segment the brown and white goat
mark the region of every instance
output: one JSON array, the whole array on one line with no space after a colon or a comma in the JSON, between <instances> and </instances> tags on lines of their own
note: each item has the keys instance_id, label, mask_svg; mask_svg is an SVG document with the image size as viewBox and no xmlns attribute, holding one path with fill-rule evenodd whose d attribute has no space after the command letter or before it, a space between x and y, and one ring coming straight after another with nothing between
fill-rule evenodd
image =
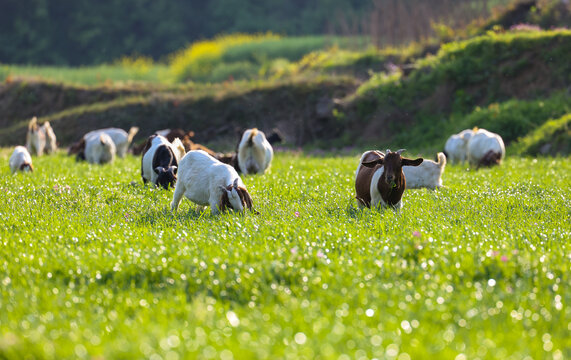
<instances>
[{"instance_id":1,"label":"brown and white goat","mask_svg":"<svg viewBox=\"0 0 571 360\"><path fill-rule=\"evenodd\" d=\"M393 152L388 149L385 154L379 151L374 150L365 152L362 156L356 172L355 186L356 192L356 197L359 203L359 207L378 207L379 205L385 207L390 206L398 209L402 207L401 197L406 187L405 175L402 170L402 166L417 166L424 162L422 158L413 159L402 158L401 153L405 150L403 149Z\"/></svg>"}]
</instances>

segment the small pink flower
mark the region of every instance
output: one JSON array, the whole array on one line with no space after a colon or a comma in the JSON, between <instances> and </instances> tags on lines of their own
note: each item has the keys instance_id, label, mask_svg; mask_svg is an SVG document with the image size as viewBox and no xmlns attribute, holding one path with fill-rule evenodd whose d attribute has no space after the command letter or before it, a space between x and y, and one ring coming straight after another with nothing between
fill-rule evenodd
<instances>
[{"instance_id":1,"label":"small pink flower","mask_svg":"<svg viewBox=\"0 0 571 360\"><path fill-rule=\"evenodd\" d=\"M492 254L493 257L495 257L499 255L499 252L497 251L493 251Z\"/></svg>"},{"instance_id":2,"label":"small pink flower","mask_svg":"<svg viewBox=\"0 0 571 360\"><path fill-rule=\"evenodd\" d=\"M501 257L501 261L503 262L507 262L508 261L508 257L504 255Z\"/></svg>"},{"instance_id":3,"label":"small pink flower","mask_svg":"<svg viewBox=\"0 0 571 360\"><path fill-rule=\"evenodd\" d=\"M417 237L421 237L421 233L417 231L414 231L413 234L413 236Z\"/></svg>"},{"instance_id":4,"label":"small pink flower","mask_svg":"<svg viewBox=\"0 0 571 360\"><path fill-rule=\"evenodd\" d=\"M516 249L517 250L513 250L512 253L513 254L515 255L518 254L518 250Z\"/></svg>"},{"instance_id":5,"label":"small pink flower","mask_svg":"<svg viewBox=\"0 0 571 360\"><path fill-rule=\"evenodd\" d=\"M291 248L290 251L292 254L296 254L297 252L297 248Z\"/></svg>"},{"instance_id":6,"label":"small pink flower","mask_svg":"<svg viewBox=\"0 0 571 360\"><path fill-rule=\"evenodd\" d=\"M294 214L295 217L299 217L300 215L301 214L297 211L295 211Z\"/></svg>"},{"instance_id":7,"label":"small pink flower","mask_svg":"<svg viewBox=\"0 0 571 360\"><path fill-rule=\"evenodd\" d=\"M318 250L316 255L318 258L322 258L325 257L325 254L320 250Z\"/></svg>"}]
</instances>

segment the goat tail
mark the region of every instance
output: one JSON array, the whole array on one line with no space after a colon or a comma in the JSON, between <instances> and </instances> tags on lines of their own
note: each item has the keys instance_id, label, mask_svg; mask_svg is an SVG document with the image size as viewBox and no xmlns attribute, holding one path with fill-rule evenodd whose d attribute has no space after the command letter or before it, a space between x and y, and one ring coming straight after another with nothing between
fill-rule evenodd
<instances>
[{"instance_id":1,"label":"goat tail","mask_svg":"<svg viewBox=\"0 0 571 360\"><path fill-rule=\"evenodd\" d=\"M30 121L28 125L28 129L31 130L36 130L37 128L37 118L35 115Z\"/></svg>"},{"instance_id":2,"label":"goat tail","mask_svg":"<svg viewBox=\"0 0 571 360\"><path fill-rule=\"evenodd\" d=\"M445 166L447 161L446 158L445 154L443 152L439 152L437 155L438 160L437 164L439 165L440 169L443 169Z\"/></svg>"},{"instance_id":3,"label":"goat tail","mask_svg":"<svg viewBox=\"0 0 571 360\"><path fill-rule=\"evenodd\" d=\"M129 129L128 136L128 143L131 143L135 135L138 133L139 129L138 127L134 126Z\"/></svg>"},{"instance_id":4,"label":"goat tail","mask_svg":"<svg viewBox=\"0 0 571 360\"><path fill-rule=\"evenodd\" d=\"M253 138L258 134L258 130L257 128L253 128L250 133L249 138L248 136L247 146L251 147L253 144Z\"/></svg>"}]
</instances>

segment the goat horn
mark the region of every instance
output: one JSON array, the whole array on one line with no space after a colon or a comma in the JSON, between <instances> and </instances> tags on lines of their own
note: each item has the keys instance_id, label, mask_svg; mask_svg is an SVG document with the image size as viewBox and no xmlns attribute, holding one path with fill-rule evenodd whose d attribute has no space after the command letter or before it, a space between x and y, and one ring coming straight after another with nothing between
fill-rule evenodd
<instances>
[{"instance_id":1,"label":"goat horn","mask_svg":"<svg viewBox=\"0 0 571 360\"><path fill-rule=\"evenodd\" d=\"M236 178L233 183L233 186L236 190L238 187L238 178Z\"/></svg>"},{"instance_id":2,"label":"goat horn","mask_svg":"<svg viewBox=\"0 0 571 360\"><path fill-rule=\"evenodd\" d=\"M388 154L392 151L389 149L388 149L386 150L386 154Z\"/></svg>"},{"instance_id":3,"label":"goat horn","mask_svg":"<svg viewBox=\"0 0 571 360\"><path fill-rule=\"evenodd\" d=\"M400 149L395 152L399 154L399 155L403 153L402 152L406 151L406 149Z\"/></svg>"}]
</instances>

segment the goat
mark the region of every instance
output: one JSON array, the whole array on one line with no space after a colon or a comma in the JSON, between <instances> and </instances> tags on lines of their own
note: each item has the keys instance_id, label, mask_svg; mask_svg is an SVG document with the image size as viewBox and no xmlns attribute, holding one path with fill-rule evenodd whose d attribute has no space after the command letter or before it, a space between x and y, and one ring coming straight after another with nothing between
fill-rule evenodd
<instances>
[{"instance_id":1,"label":"goat","mask_svg":"<svg viewBox=\"0 0 571 360\"><path fill-rule=\"evenodd\" d=\"M366 207L389 206L399 209L402 207L401 198L406 186L405 176L402 170L402 166L419 166L423 161L422 157L413 160L401 157L401 153L406 150L402 149L392 153L388 148L385 154L379 151L373 150L363 153L356 171L355 183L356 195L360 208Z\"/></svg>"},{"instance_id":2,"label":"goat","mask_svg":"<svg viewBox=\"0 0 571 360\"><path fill-rule=\"evenodd\" d=\"M403 166L402 170L405 176L407 189L420 188L426 188L433 189L442 187L442 179L441 177L446 164L446 156L441 152L437 153L438 163L431 160L424 159L422 163L417 167L411 166Z\"/></svg>"},{"instance_id":3,"label":"goat","mask_svg":"<svg viewBox=\"0 0 571 360\"><path fill-rule=\"evenodd\" d=\"M151 135L147 140L142 154L141 167L141 175L144 183L151 182L166 189L175 185L177 178L177 173L178 163L185 153L183 145L178 138L175 139L174 144L170 142L164 137L160 135Z\"/></svg>"},{"instance_id":4,"label":"goat","mask_svg":"<svg viewBox=\"0 0 571 360\"><path fill-rule=\"evenodd\" d=\"M237 153L237 160L240 171L245 174L252 174L259 173L263 174L270 165L273 157L273 151L272 147L267 140L264 133L256 128L245 130L242 136Z\"/></svg>"},{"instance_id":5,"label":"goat","mask_svg":"<svg viewBox=\"0 0 571 360\"><path fill-rule=\"evenodd\" d=\"M102 132L98 134L92 135L85 139L85 158L89 163L96 164L102 164L112 162L114 161L116 153L116 147L114 142L111 137L107 134Z\"/></svg>"},{"instance_id":6,"label":"goat","mask_svg":"<svg viewBox=\"0 0 571 360\"><path fill-rule=\"evenodd\" d=\"M24 172L29 171L33 172L32 158L29 152L26 147L22 146L16 146L9 160L9 165L13 174L18 171L22 171Z\"/></svg>"},{"instance_id":7,"label":"goat","mask_svg":"<svg viewBox=\"0 0 571 360\"><path fill-rule=\"evenodd\" d=\"M445 145L444 152L448 160L452 163L459 163L463 164L467 158L467 146L468 142L472 135L477 129L476 127L473 129L466 129L462 131L457 134L450 136Z\"/></svg>"},{"instance_id":8,"label":"goat","mask_svg":"<svg viewBox=\"0 0 571 360\"><path fill-rule=\"evenodd\" d=\"M194 150L187 153L183 159L179 162L179 177L175 189L171 208L175 213L183 195L193 202L201 206L205 206L210 205L212 215L228 210L243 212L246 208L252 211L252 199L235 169L231 166L222 163L202 150Z\"/></svg>"},{"instance_id":9,"label":"goat","mask_svg":"<svg viewBox=\"0 0 571 360\"><path fill-rule=\"evenodd\" d=\"M30 153L34 153L38 156L43 155L44 151L47 153L54 153L57 149L57 142L55 134L48 120L46 121L40 126L37 122L37 117L33 117L28 124L28 130L26 138L26 147Z\"/></svg>"},{"instance_id":10,"label":"goat","mask_svg":"<svg viewBox=\"0 0 571 360\"><path fill-rule=\"evenodd\" d=\"M478 129L469 140L467 148L467 157L470 164L477 167L499 165L505 156L505 148L504 143L500 135L491 132L484 129Z\"/></svg>"},{"instance_id":11,"label":"goat","mask_svg":"<svg viewBox=\"0 0 571 360\"><path fill-rule=\"evenodd\" d=\"M87 133L78 141L70 146L68 153L69 155L76 154L78 159L85 159L85 148L86 142L90 137L97 136L103 133L107 135L111 138L115 145L117 155L122 158L126 155L128 148L139 129L138 127L131 127L128 132L119 128L105 128L91 131Z\"/></svg>"}]
</instances>

